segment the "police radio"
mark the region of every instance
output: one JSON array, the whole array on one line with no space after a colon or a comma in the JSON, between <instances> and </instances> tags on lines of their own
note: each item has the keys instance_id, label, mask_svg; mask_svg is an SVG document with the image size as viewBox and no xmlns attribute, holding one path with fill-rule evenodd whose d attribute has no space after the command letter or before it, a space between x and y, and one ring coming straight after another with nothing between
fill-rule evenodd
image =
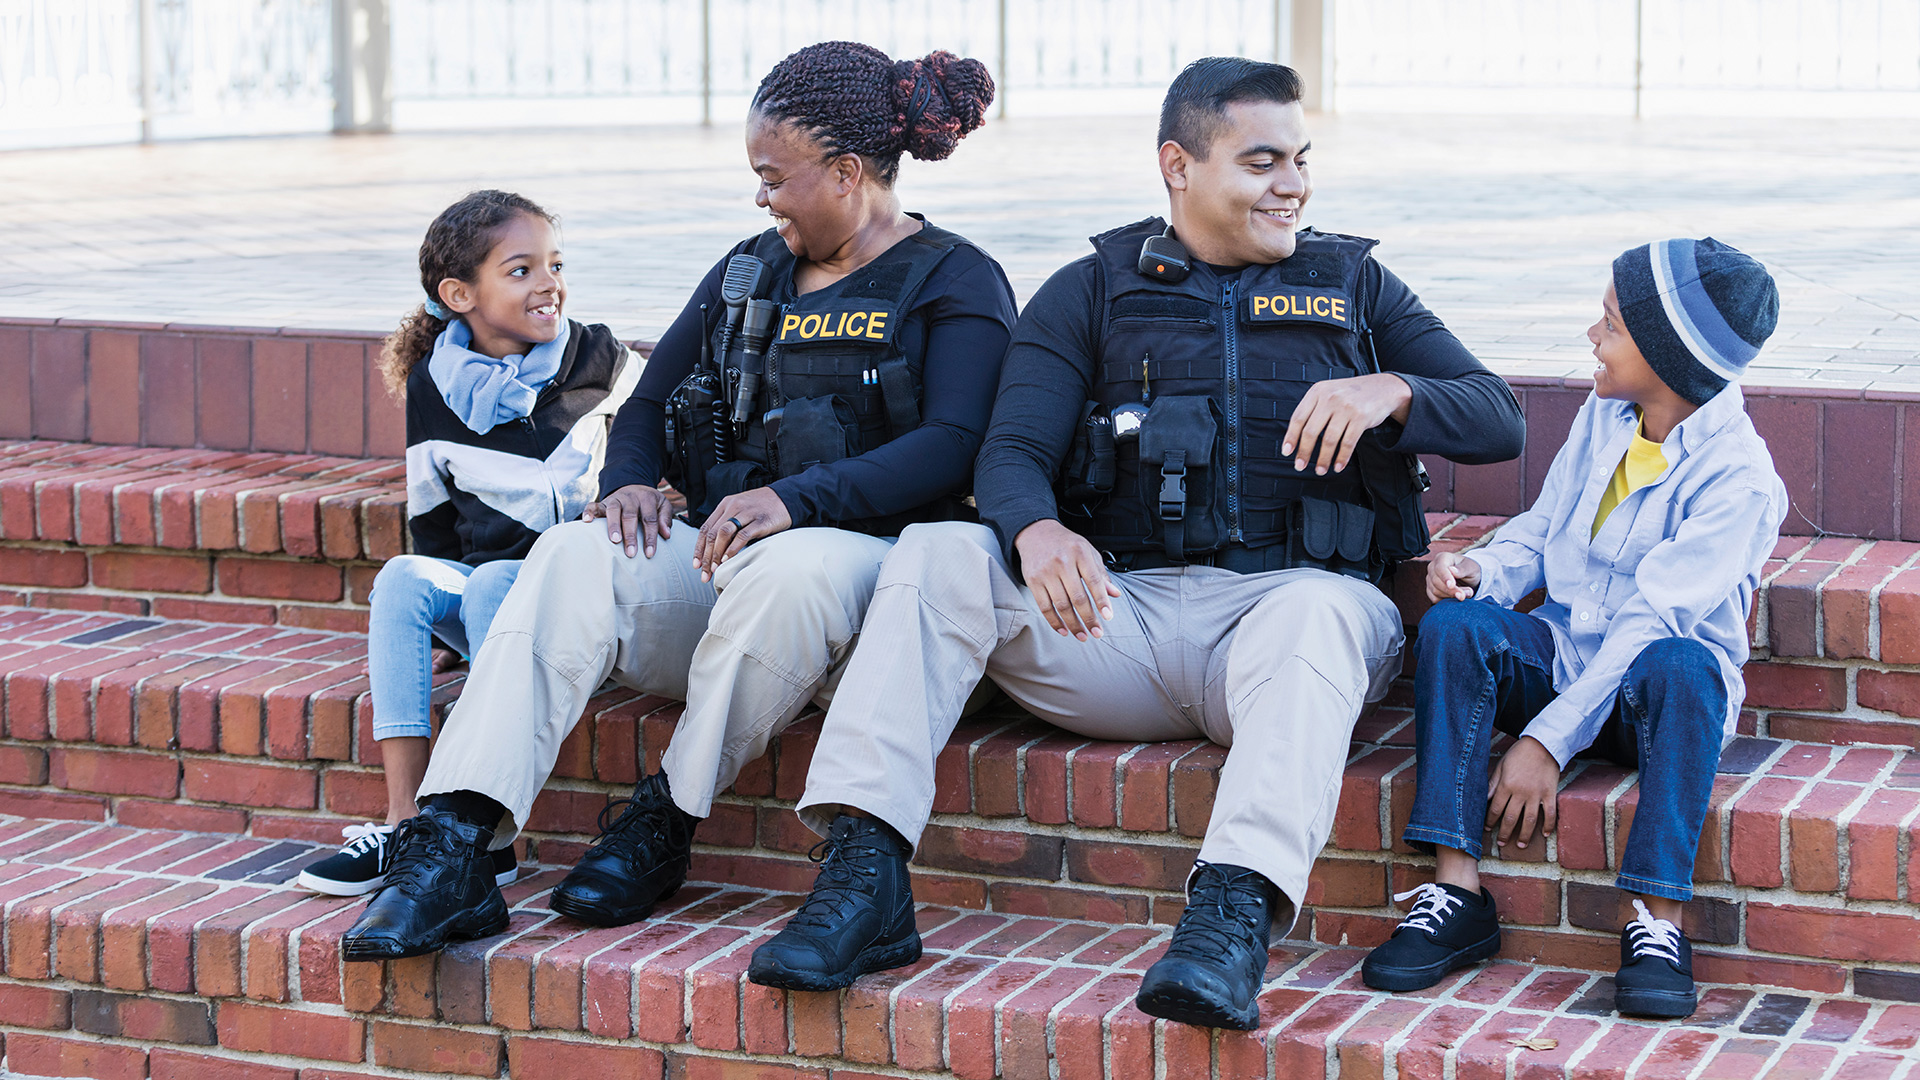
<instances>
[{"instance_id":1,"label":"police radio","mask_svg":"<svg viewBox=\"0 0 1920 1080\"><path fill-rule=\"evenodd\" d=\"M749 416L754 403L765 368L765 353L773 335L773 331L780 306L768 299L754 297L746 302L738 339L738 347L735 351L740 377L732 414L736 437L744 437Z\"/></svg>"},{"instance_id":2,"label":"police radio","mask_svg":"<svg viewBox=\"0 0 1920 1080\"><path fill-rule=\"evenodd\" d=\"M1162 235L1150 237L1143 243L1137 265L1138 271L1143 275L1173 284L1183 281L1191 271L1191 259L1187 251L1173 235L1173 228L1170 223Z\"/></svg>"},{"instance_id":3,"label":"police radio","mask_svg":"<svg viewBox=\"0 0 1920 1080\"><path fill-rule=\"evenodd\" d=\"M754 256L742 253L730 257L721 285L721 298L726 310L720 359L723 369L738 372L732 417L736 430L743 429L764 368L764 351L771 335L773 313L778 308L764 298L769 288L769 270L765 262Z\"/></svg>"}]
</instances>

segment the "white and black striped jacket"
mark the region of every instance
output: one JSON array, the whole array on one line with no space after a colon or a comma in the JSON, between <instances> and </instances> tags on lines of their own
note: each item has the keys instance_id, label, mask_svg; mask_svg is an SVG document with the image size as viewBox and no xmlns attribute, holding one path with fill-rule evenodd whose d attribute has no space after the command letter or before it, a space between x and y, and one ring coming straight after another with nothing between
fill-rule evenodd
<instances>
[{"instance_id":1,"label":"white and black striped jacket","mask_svg":"<svg viewBox=\"0 0 1920 1080\"><path fill-rule=\"evenodd\" d=\"M495 560L523 558L543 530L577 517L595 497L612 417L636 385L642 363L603 326L574 323L558 375L540 392L531 416L496 426L483 435L473 431L450 409L422 361L411 370L407 386L407 476L409 526L414 553L477 565Z\"/></svg>"}]
</instances>

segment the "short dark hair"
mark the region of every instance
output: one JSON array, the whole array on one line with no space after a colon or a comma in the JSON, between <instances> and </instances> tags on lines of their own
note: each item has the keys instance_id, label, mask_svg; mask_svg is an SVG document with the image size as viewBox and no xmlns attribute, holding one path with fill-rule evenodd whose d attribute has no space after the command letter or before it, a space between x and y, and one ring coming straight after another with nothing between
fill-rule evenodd
<instances>
[{"instance_id":1,"label":"short dark hair","mask_svg":"<svg viewBox=\"0 0 1920 1080\"><path fill-rule=\"evenodd\" d=\"M1204 161L1221 129L1226 107L1236 102L1263 101L1288 104L1301 100L1303 89L1299 75L1287 66L1237 57L1208 57L1191 62L1173 81L1163 102L1156 145L1174 142Z\"/></svg>"}]
</instances>

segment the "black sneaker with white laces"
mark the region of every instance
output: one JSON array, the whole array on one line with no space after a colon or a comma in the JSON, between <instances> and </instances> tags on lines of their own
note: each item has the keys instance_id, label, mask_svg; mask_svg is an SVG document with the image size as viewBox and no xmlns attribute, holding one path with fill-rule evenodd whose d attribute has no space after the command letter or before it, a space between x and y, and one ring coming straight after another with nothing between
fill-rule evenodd
<instances>
[{"instance_id":1,"label":"black sneaker with white laces","mask_svg":"<svg viewBox=\"0 0 1920 1080\"><path fill-rule=\"evenodd\" d=\"M1396 903L1414 899L1413 906L1388 941L1372 950L1363 963L1362 980L1369 988L1392 991L1410 991L1431 987L1452 971L1491 958L1500 951L1501 937L1494 900L1483 887L1477 896L1452 884L1428 883L1394 896Z\"/></svg>"},{"instance_id":2,"label":"black sneaker with white laces","mask_svg":"<svg viewBox=\"0 0 1920 1080\"><path fill-rule=\"evenodd\" d=\"M369 823L345 826L342 831L345 842L339 851L307 867L297 878L297 885L331 896L360 896L378 889L384 882L391 854L394 826Z\"/></svg>"},{"instance_id":3,"label":"black sneaker with white laces","mask_svg":"<svg viewBox=\"0 0 1920 1080\"><path fill-rule=\"evenodd\" d=\"M1697 999L1691 966L1691 947L1684 935L1672 922L1652 916L1641 900L1632 901L1638 917L1623 929L1621 937L1621 965L1615 977L1615 1007L1623 1015L1665 1019L1683 1018L1696 1011Z\"/></svg>"}]
</instances>

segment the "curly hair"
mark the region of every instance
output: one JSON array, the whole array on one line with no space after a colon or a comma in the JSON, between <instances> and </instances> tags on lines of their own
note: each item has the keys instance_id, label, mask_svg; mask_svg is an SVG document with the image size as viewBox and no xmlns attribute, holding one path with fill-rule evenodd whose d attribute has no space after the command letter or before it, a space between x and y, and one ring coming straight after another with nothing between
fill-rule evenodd
<instances>
[{"instance_id":1,"label":"curly hair","mask_svg":"<svg viewBox=\"0 0 1920 1080\"><path fill-rule=\"evenodd\" d=\"M501 228L521 215L539 218L557 227L557 218L528 198L515 193L489 189L474 191L441 212L430 225L418 253L422 290L437 303L439 282L449 278L473 282ZM410 371L431 352L434 342L449 323L429 313L423 303L403 317L397 330L384 340L379 365L388 391L402 398Z\"/></svg>"},{"instance_id":2,"label":"curly hair","mask_svg":"<svg viewBox=\"0 0 1920 1080\"><path fill-rule=\"evenodd\" d=\"M827 159L850 152L868 160L878 181L890 187L895 181L902 152L921 160L940 160L950 155L961 138L980 127L996 93L993 80L985 64L938 50L919 60L893 60L877 48L856 42L832 41L801 48L778 63L761 82L753 99L752 110L768 120L794 122L820 143Z\"/></svg>"}]
</instances>

